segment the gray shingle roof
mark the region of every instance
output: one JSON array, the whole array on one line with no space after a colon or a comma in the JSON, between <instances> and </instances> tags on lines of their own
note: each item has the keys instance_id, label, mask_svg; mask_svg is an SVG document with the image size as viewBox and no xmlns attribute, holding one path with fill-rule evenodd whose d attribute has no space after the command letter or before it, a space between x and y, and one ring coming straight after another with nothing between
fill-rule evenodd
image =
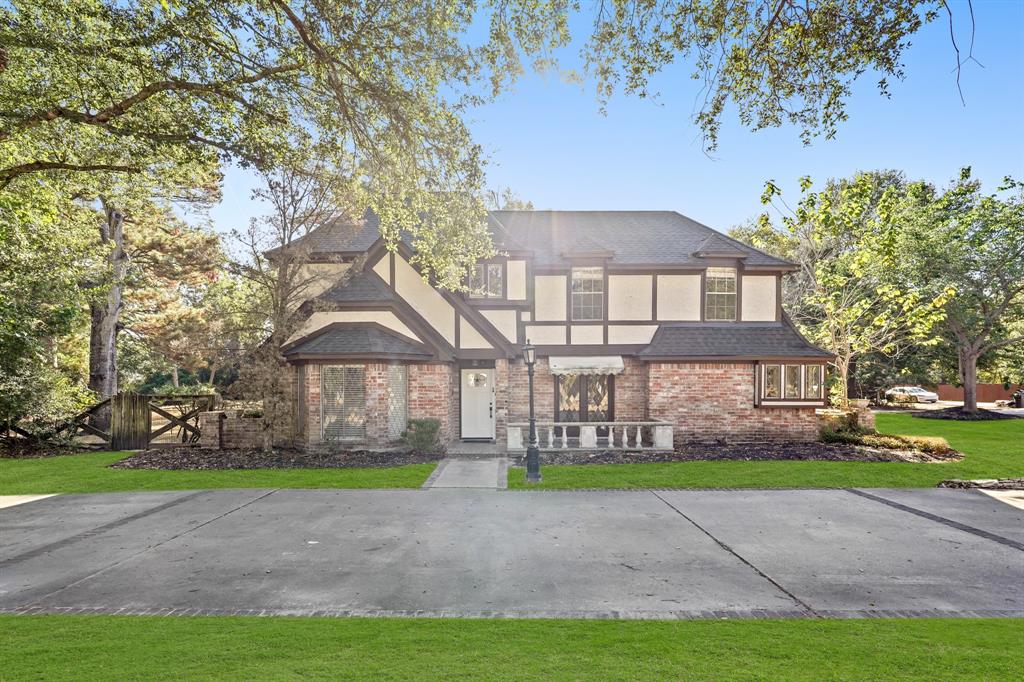
<instances>
[{"instance_id":1,"label":"gray shingle roof","mask_svg":"<svg viewBox=\"0 0 1024 682\"><path fill-rule=\"evenodd\" d=\"M692 325L680 324L662 325L656 333L648 347L639 353L639 357L666 358L711 357L772 357L831 358L832 354L809 343L787 320L781 323L767 323L763 325L753 325L729 323Z\"/></svg>"},{"instance_id":2,"label":"gray shingle roof","mask_svg":"<svg viewBox=\"0 0 1024 682\"><path fill-rule=\"evenodd\" d=\"M316 333L297 343L283 352L286 357L316 355L334 356L347 355L363 357L374 356L389 357L397 355L410 356L420 356L425 359L430 358L430 354L423 345L388 332L370 324L356 324L331 326L321 333Z\"/></svg>"},{"instance_id":3,"label":"gray shingle roof","mask_svg":"<svg viewBox=\"0 0 1024 682\"><path fill-rule=\"evenodd\" d=\"M303 251L308 248L311 253L361 252L370 248L380 236L378 215L368 209L361 220L356 220L340 217L316 227L292 243L293 248ZM267 256L272 258L281 248L275 248L266 252Z\"/></svg>"},{"instance_id":4,"label":"gray shingle roof","mask_svg":"<svg viewBox=\"0 0 1024 682\"><path fill-rule=\"evenodd\" d=\"M561 255L585 238L603 245L614 252L613 264L674 264L704 266L705 261L693 255L710 237L714 237L713 244L720 248L728 246L746 255L745 264L754 266L789 265L786 261L776 258L728 237L704 225L673 211L491 211L491 217L499 222L511 239L525 250L533 250L536 263L543 265L562 264Z\"/></svg>"},{"instance_id":5,"label":"gray shingle roof","mask_svg":"<svg viewBox=\"0 0 1024 682\"><path fill-rule=\"evenodd\" d=\"M366 270L355 275L347 281L335 285L319 296L321 300L337 302L387 302L395 300L395 296L385 283L372 271Z\"/></svg>"},{"instance_id":6,"label":"gray shingle roof","mask_svg":"<svg viewBox=\"0 0 1024 682\"><path fill-rule=\"evenodd\" d=\"M512 251L533 251L536 264L545 265L564 264L562 254L582 250L585 244L614 252L612 262L618 264L690 265L701 267L706 262L693 254L702 250L743 254L747 266L785 266L790 264L741 243L687 217L673 211L596 211L504 210L490 212L489 227L497 249ZM336 220L312 231L296 243L310 246L314 253L365 251L379 238L379 218L370 210L360 221ZM403 235L403 241L408 241L408 235Z\"/></svg>"}]
</instances>

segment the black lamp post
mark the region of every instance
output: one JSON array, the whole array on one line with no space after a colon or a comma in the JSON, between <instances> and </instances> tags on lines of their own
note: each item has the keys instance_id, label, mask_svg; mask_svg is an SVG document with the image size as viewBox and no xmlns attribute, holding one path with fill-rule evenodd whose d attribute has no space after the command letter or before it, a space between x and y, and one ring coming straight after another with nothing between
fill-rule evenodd
<instances>
[{"instance_id":1,"label":"black lamp post","mask_svg":"<svg viewBox=\"0 0 1024 682\"><path fill-rule=\"evenodd\" d=\"M534 403L534 369L536 348L528 340L523 349L523 357L527 367L529 382L529 429L526 459L526 483L537 483L541 481L539 457L539 450L537 436Z\"/></svg>"}]
</instances>

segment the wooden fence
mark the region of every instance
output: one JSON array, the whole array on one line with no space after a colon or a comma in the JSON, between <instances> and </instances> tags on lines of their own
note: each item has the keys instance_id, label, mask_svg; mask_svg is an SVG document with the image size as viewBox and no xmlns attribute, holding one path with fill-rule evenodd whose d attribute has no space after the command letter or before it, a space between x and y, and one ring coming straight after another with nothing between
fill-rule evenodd
<instances>
[{"instance_id":1,"label":"wooden fence","mask_svg":"<svg viewBox=\"0 0 1024 682\"><path fill-rule=\"evenodd\" d=\"M1019 389L1024 388L1024 384L1011 385L1008 390L1001 384L980 384L976 385L978 402L994 402L998 400L1008 400L1013 393ZM940 384L935 388L940 400L949 401L963 401L964 397L963 388L947 384Z\"/></svg>"},{"instance_id":2,"label":"wooden fence","mask_svg":"<svg viewBox=\"0 0 1024 682\"><path fill-rule=\"evenodd\" d=\"M125 391L97 403L57 428L52 435L69 437L92 436L102 439L105 445L114 450L146 449L160 437L177 429L173 443L190 444L198 443L200 435L199 413L213 409L218 396L210 394L176 395L161 395L139 394ZM154 430L154 414L166 422ZM11 429L25 436L32 436L19 429Z\"/></svg>"}]
</instances>

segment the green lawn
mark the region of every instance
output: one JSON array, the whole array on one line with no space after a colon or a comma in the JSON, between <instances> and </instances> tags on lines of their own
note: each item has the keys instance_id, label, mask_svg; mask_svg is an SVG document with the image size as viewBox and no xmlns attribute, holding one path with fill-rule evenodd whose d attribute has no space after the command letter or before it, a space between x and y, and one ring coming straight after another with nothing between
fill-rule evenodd
<instances>
[{"instance_id":1,"label":"green lawn","mask_svg":"<svg viewBox=\"0 0 1024 682\"><path fill-rule=\"evenodd\" d=\"M365 468L226 470L180 471L109 469L106 465L128 456L127 452L101 452L95 453L34 459L0 459L0 494L28 494L80 492L103 492L224 488L415 488L421 486L436 466L432 463L408 465L390 468Z\"/></svg>"},{"instance_id":2,"label":"green lawn","mask_svg":"<svg viewBox=\"0 0 1024 682\"><path fill-rule=\"evenodd\" d=\"M878 431L891 434L943 436L955 448L965 453L964 459L959 463L934 464L802 461L761 462L723 461L678 462L646 464L542 466L542 488L649 488L668 487L691 488L726 487L747 488L800 487L933 487L941 480L953 478L999 478L1024 476L1024 419L977 422L962 422L914 418L910 414L884 413L877 415ZM525 488L524 473L521 468L512 468L509 473L509 487Z\"/></svg>"},{"instance_id":3,"label":"green lawn","mask_svg":"<svg viewBox=\"0 0 1024 682\"><path fill-rule=\"evenodd\" d=\"M1024 645L1024 620L931 620L636 622L610 621L346 619L71 616L0 616L0 679L150 680L209 679L361 679L516 680L617 679L816 680L829 679L898 680L1016 679L1021 672L1019 655Z\"/></svg>"}]
</instances>

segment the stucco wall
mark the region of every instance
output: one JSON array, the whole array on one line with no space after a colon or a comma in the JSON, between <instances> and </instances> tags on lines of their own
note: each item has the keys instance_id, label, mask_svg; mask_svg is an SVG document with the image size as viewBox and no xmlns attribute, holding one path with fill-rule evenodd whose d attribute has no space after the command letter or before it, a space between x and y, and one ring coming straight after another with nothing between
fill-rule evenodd
<instances>
[{"instance_id":1,"label":"stucco wall","mask_svg":"<svg viewBox=\"0 0 1024 682\"><path fill-rule=\"evenodd\" d=\"M608 340L609 344L649 344L658 327L657 325L609 325L608 332Z\"/></svg>"},{"instance_id":2,"label":"stucco wall","mask_svg":"<svg viewBox=\"0 0 1024 682\"><path fill-rule=\"evenodd\" d=\"M425 281L417 271L400 255L395 256L395 285L397 293L408 303L434 328L451 344L455 345L455 314L453 306L439 293Z\"/></svg>"},{"instance_id":3,"label":"stucco wall","mask_svg":"<svg viewBox=\"0 0 1024 682\"><path fill-rule=\"evenodd\" d=\"M608 320L653 320L653 279L651 275L608 275Z\"/></svg>"},{"instance_id":4,"label":"stucco wall","mask_svg":"<svg viewBox=\"0 0 1024 682\"><path fill-rule=\"evenodd\" d=\"M565 345L566 339L566 325L525 325L525 338L535 345Z\"/></svg>"},{"instance_id":5,"label":"stucco wall","mask_svg":"<svg viewBox=\"0 0 1024 682\"><path fill-rule=\"evenodd\" d=\"M459 347L465 349L490 349L492 346L473 325L460 315L459 318Z\"/></svg>"},{"instance_id":6,"label":"stucco wall","mask_svg":"<svg viewBox=\"0 0 1024 682\"><path fill-rule=\"evenodd\" d=\"M508 340L513 343L517 343L517 322L515 310L480 310L481 314Z\"/></svg>"},{"instance_id":7,"label":"stucco wall","mask_svg":"<svg viewBox=\"0 0 1024 682\"><path fill-rule=\"evenodd\" d=\"M509 260L507 263L507 296L509 300L525 300L527 297L526 272L526 262L522 260Z\"/></svg>"},{"instance_id":8,"label":"stucco wall","mask_svg":"<svg viewBox=\"0 0 1024 682\"><path fill-rule=\"evenodd\" d=\"M390 253L386 252L380 259L373 264L372 270L386 282L390 284L391 278Z\"/></svg>"},{"instance_id":9,"label":"stucco wall","mask_svg":"<svg viewBox=\"0 0 1024 682\"><path fill-rule=\"evenodd\" d=\"M596 345L604 343L603 339L604 335L603 330L603 325L572 325L570 329L570 341L572 345Z\"/></svg>"},{"instance_id":10,"label":"stucco wall","mask_svg":"<svg viewBox=\"0 0 1024 682\"><path fill-rule=\"evenodd\" d=\"M657 282L657 315L659 320L666 321L699 321L701 312L701 275L658 275Z\"/></svg>"},{"instance_id":11,"label":"stucco wall","mask_svg":"<svg viewBox=\"0 0 1024 682\"><path fill-rule=\"evenodd\" d=\"M374 322L417 341L422 341L419 337L392 313L388 311L360 310L356 311L345 311L317 312L312 314L298 331L289 338L288 342L301 338L323 327L336 322Z\"/></svg>"},{"instance_id":12,"label":"stucco wall","mask_svg":"<svg viewBox=\"0 0 1024 682\"><path fill-rule=\"evenodd\" d=\"M534 289L536 321L564 321L566 317L566 277L562 275L541 275L534 278Z\"/></svg>"},{"instance_id":13,"label":"stucco wall","mask_svg":"<svg viewBox=\"0 0 1024 682\"><path fill-rule=\"evenodd\" d=\"M744 275L741 280L741 320L746 321L776 321L777 305L777 277L773 275L763 276Z\"/></svg>"}]
</instances>

